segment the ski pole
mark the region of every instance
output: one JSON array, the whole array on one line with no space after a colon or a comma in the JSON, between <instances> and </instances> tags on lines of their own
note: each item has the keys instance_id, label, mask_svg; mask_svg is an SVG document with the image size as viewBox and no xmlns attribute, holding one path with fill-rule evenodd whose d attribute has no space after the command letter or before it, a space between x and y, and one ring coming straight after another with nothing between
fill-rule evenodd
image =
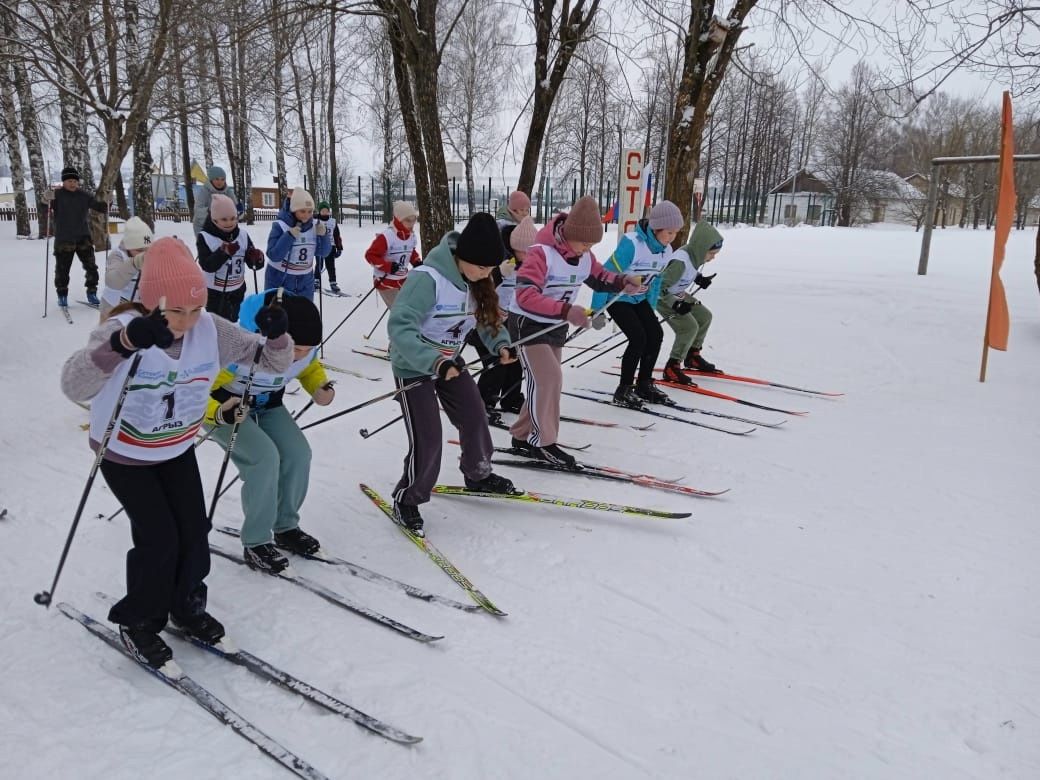
<instances>
[{"instance_id":1,"label":"ski pole","mask_svg":"<svg viewBox=\"0 0 1040 780\"><path fill-rule=\"evenodd\" d=\"M371 337L375 330L386 316L390 309L386 307L368 334L364 335L364 338L367 340Z\"/></svg>"},{"instance_id":2,"label":"ski pole","mask_svg":"<svg viewBox=\"0 0 1040 780\"><path fill-rule=\"evenodd\" d=\"M611 333L604 338L574 354L565 359L561 362L561 366L580 357L590 351L596 349L602 345L623 335L622 333Z\"/></svg>"},{"instance_id":3,"label":"ski pole","mask_svg":"<svg viewBox=\"0 0 1040 780\"><path fill-rule=\"evenodd\" d=\"M249 397L257 367L261 359L263 350L267 342L267 336L261 336L256 348L253 360L238 407L235 421L232 427L224 458L222 463L208 516L208 520L211 525L220 493L220 490L242 421L245 417L248 410ZM279 287L275 299L275 305L280 305L283 294L283 287Z\"/></svg>"},{"instance_id":4,"label":"ski pole","mask_svg":"<svg viewBox=\"0 0 1040 780\"><path fill-rule=\"evenodd\" d=\"M139 349L133 358L98 449L71 525L50 589L34 594L34 602L45 607L49 607L68 554L91 489L107 449L110 439L122 410L126 398L129 392L130 384L136 373L142 358L142 353ZM165 310L165 296L159 302L159 311Z\"/></svg>"},{"instance_id":5,"label":"ski pole","mask_svg":"<svg viewBox=\"0 0 1040 780\"><path fill-rule=\"evenodd\" d=\"M45 249L45 280L44 309L43 318L47 317L48 308L49 290L48 284L49 276L49 261L50 231L51 203L47 203L47 207L46 226L45 230L46 234Z\"/></svg>"},{"instance_id":6,"label":"ski pole","mask_svg":"<svg viewBox=\"0 0 1040 780\"><path fill-rule=\"evenodd\" d=\"M364 302L375 290L374 286L368 291L343 319L322 342L320 346L322 346L330 340L331 338L342 326L358 309Z\"/></svg>"},{"instance_id":7,"label":"ski pole","mask_svg":"<svg viewBox=\"0 0 1040 780\"><path fill-rule=\"evenodd\" d=\"M323 294L320 276L318 279L318 290L317 290L319 302L318 306L319 310L319 319L322 323L324 322L323 311ZM319 346L319 358L324 360L324 347L322 342Z\"/></svg>"},{"instance_id":8,"label":"ski pole","mask_svg":"<svg viewBox=\"0 0 1040 780\"><path fill-rule=\"evenodd\" d=\"M434 377L427 376L389 392L380 395L358 404L349 408L320 419L301 427L301 431L316 426L334 419L356 411L384 400L390 399L403 392L406 392L412 388L428 381Z\"/></svg>"},{"instance_id":9,"label":"ski pole","mask_svg":"<svg viewBox=\"0 0 1040 780\"><path fill-rule=\"evenodd\" d=\"M221 490L217 497L219 499L233 487L241 478L241 474L239 473ZM293 421L298 420L314 403L313 397L305 406L293 415ZM203 438L196 442L196 446L202 442L205 439ZM207 434L207 436L215 429L211 429Z\"/></svg>"}]
</instances>

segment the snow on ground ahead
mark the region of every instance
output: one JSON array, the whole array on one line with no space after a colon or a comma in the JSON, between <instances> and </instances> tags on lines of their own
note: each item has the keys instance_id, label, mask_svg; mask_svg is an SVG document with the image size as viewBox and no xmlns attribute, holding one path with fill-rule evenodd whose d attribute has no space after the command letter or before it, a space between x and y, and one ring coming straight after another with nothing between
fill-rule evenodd
<instances>
[{"instance_id":1,"label":"snow on ground ahead","mask_svg":"<svg viewBox=\"0 0 1040 780\"><path fill-rule=\"evenodd\" d=\"M290 585L214 559L210 606L239 644L368 712L426 739L413 748L390 744L193 649L173 645L187 671L329 776L339 778L1034 778L1040 776L1040 599L1037 465L1040 307L1031 270L1033 233L1013 232L1004 274L1012 316L1010 352L991 354L988 383L977 382L992 232L937 231L928 277L915 275L919 236L905 230L728 229L715 284L702 295L716 315L706 355L726 370L848 393L838 401L705 379L703 385L810 415L742 438L665 421L646 434L563 424L565 441L594 444L586 460L665 474L684 474L690 486L733 489L722 499L703 500L573 477L502 469L523 488L694 512L689 520L665 521L437 497L425 510L430 537L510 616L501 620L426 604L305 561L296 568L410 625L447 637L424 647L341 611ZM285 772L183 697L162 686L59 614L33 605L31 594L48 586L92 458L78 425L86 415L60 395L57 377L66 356L84 343L95 312L75 304L70 328L54 308L41 320L42 243L14 241L10 223L0 224L0 251L9 291L1 346L0 467L7 518L0 522L0 774L11 777L282 777ZM397 414L391 402L309 431L315 458L304 523L332 552L456 599L464 595L389 524L356 488L364 480L387 495L398 475L406 441L400 425L365 441L356 434ZM101 521L117 504L98 479L56 596L103 617L96 589L119 595L129 534L125 521ZM380 312L371 299L330 343L328 360L384 378L378 383L341 375L335 410L388 389L389 365L351 353ZM365 290L369 276L361 257L374 228L345 227L340 282L349 291ZM567 386L613 389L609 358L566 374ZM565 413L634 423L636 414L565 398ZM683 404L771 420L775 415L673 390ZM198 451L211 490L222 452L207 444ZM218 509L218 523L239 523L240 503L233 490ZM356 299L325 299L326 318L335 325ZM442 481L461 481L446 444ZM190 236L190 226L163 223L159 232ZM81 298L82 271L75 267L71 298ZM250 231L262 246L267 225Z\"/></svg>"}]
</instances>

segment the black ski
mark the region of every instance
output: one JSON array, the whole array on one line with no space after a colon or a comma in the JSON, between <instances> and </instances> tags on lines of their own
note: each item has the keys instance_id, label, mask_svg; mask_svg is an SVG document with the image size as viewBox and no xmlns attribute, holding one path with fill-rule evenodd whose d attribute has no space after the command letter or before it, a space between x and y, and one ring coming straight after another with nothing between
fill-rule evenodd
<instances>
[{"instance_id":1,"label":"black ski","mask_svg":"<svg viewBox=\"0 0 1040 780\"><path fill-rule=\"evenodd\" d=\"M381 354L355 349L350 350L356 353L362 355L372 358L378 359L389 362L390 358L388 353Z\"/></svg>"},{"instance_id":2,"label":"black ski","mask_svg":"<svg viewBox=\"0 0 1040 780\"><path fill-rule=\"evenodd\" d=\"M629 409L633 411L687 424L733 435L743 436L751 433L757 429L753 428L742 431L737 431L701 423L670 414L650 409L633 409L629 407L622 407L605 399L591 397L563 390L563 395L569 396L616 407Z\"/></svg>"},{"instance_id":3,"label":"black ski","mask_svg":"<svg viewBox=\"0 0 1040 780\"><path fill-rule=\"evenodd\" d=\"M95 305L90 303L90 302L82 300L77 300L77 302L81 304L89 307L97 311L99 310L101 304Z\"/></svg>"},{"instance_id":4,"label":"black ski","mask_svg":"<svg viewBox=\"0 0 1040 780\"><path fill-rule=\"evenodd\" d=\"M401 590L409 596L421 600L446 606L468 612L480 611L481 607L475 604L466 604L432 593L335 556L330 555L321 550L315 554L300 557L339 567L352 575L368 581L387 585ZM216 529L232 537L239 538L239 530L228 526L224 526Z\"/></svg>"},{"instance_id":5,"label":"black ski","mask_svg":"<svg viewBox=\"0 0 1040 780\"><path fill-rule=\"evenodd\" d=\"M693 407L686 407L673 402L669 407L684 412L701 414L745 423L762 427L777 428L785 424L787 420L782 420L778 422L766 422ZM578 388L585 392L590 392L598 395L609 396L614 395L609 391L605 391L588 388Z\"/></svg>"},{"instance_id":6,"label":"black ski","mask_svg":"<svg viewBox=\"0 0 1040 780\"><path fill-rule=\"evenodd\" d=\"M369 608L354 602L342 595L288 569L274 576L293 583L337 606L359 615L416 641L427 643L442 639L444 636L434 636L426 634L383 615ZM248 566L243 558L211 544L210 549L212 553L243 566Z\"/></svg>"},{"instance_id":7,"label":"black ski","mask_svg":"<svg viewBox=\"0 0 1040 780\"><path fill-rule=\"evenodd\" d=\"M73 320L67 306L59 306L58 308L62 313L67 322L71 325L73 324Z\"/></svg>"},{"instance_id":8,"label":"black ski","mask_svg":"<svg viewBox=\"0 0 1040 780\"><path fill-rule=\"evenodd\" d=\"M56 606L66 616L82 625L95 636L127 657L168 685L186 695L221 722L229 726L242 737L256 746L259 750L279 763L299 777L311 780L326 780L326 776L260 730L221 701L209 691L184 673L172 660L159 669L154 669L136 659L122 643L116 632L66 603L62 602Z\"/></svg>"},{"instance_id":9,"label":"black ski","mask_svg":"<svg viewBox=\"0 0 1040 780\"><path fill-rule=\"evenodd\" d=\"M359 371L351 369L339 367L322 361L322 366L326 369L334 372L346 374L371 381L382 381L380 377L375 377L364 374Z\"/></svg>"},{"instance_id":10,"label":"black ski","mask_svg":"<svg viewBox=\"0 0 1040 780\"><path fill-rule=\"evenodd\" d=\"M375 491L365 484L360 484L360 488L369 498L388 518L392 523L473 599L475 603L491 614L501 617L507 614L498 607L468 580L456 566L450 561L431 543L426 538L417 536L401 525L394 518L393 507Z\"/></svg>"}]
</instances>

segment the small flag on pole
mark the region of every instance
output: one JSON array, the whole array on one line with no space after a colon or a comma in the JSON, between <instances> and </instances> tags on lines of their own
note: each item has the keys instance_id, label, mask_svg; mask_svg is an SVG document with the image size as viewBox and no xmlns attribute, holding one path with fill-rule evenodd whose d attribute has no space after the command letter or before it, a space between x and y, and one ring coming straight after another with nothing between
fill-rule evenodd
<instances>
[{"instance_id":1,"label":"small flag on pole","mask_svg":"<svg viewBox=\"0 0 1040 780\"><path fill-rule=\"evenodd\" d=\"M998 185L991 280L980 381L985 381L987 357L989 348L1003 351L1007 349L1009 333L1009 315L1005 291L999 274L1004 260L1006 245L1014 219L1016 200L1014 177L1014 149L1011 95L1006 90L1003 94L1003 110L998 173Z\"/></svg>"}]
</instances>

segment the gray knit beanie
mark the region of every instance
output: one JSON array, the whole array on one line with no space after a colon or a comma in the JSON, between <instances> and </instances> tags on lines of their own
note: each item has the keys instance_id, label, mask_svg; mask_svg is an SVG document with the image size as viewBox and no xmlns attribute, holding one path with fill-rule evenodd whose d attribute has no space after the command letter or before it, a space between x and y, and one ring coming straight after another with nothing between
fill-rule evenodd
<instances>
[{"instance_id":1,"label":"gray knit beanie","mask_svg":"<svg viewBox=\"0 0 1040 780\"><path fill-rule=\"evenodd\" d=\"M667 200L663 200L654 205L649 214L649 226L651 230L681 230L684 224L684 219L678 207L673 203Z\"/></svg>"}]
</instances>

